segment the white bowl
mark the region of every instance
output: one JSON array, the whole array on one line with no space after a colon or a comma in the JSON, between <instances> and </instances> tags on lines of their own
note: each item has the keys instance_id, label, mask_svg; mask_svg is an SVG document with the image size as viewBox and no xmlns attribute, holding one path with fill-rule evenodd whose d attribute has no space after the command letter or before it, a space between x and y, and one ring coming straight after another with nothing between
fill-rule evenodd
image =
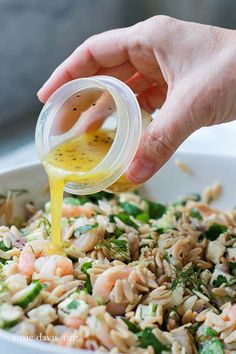
<instances>
[{"instance_id":1,"label":"white bowl","mask_svg":"<svg viewBox=\"0 0 236 354\"><path fill-rule=\"evenodd\" d=\"M211 185L216 182L222 183L223 189L222 195L219 198L213 205L221 208L225 210L231 210L236 204L236 190L235 186L236 172L236 158L232 157L192 153L177 153L151 180L142 187L142 192L153 201L168 202L176 200L178 196L194 193L201 193L207 185ZM14 214L18 215L22 215L23 205L26 201L34 200L39 208L48 198L48 194L45 190L47 185L47 179L44 170L40 164L34 164L0 174L0 192L5 193L10 189L27 189L28 193L16 198L15 201ZM66 349L66 354L85 353L93 353L95 352L76 349L62 348L50 344L40 343L35 341L21 340L4 331L0 330L1 353L18 354L43 354L47 353L54 354L58 354L63 353ZM194 171L192 175L184 173L175 166L174 159L179 159L190 167Z\"/></svg>"}]
</instances>

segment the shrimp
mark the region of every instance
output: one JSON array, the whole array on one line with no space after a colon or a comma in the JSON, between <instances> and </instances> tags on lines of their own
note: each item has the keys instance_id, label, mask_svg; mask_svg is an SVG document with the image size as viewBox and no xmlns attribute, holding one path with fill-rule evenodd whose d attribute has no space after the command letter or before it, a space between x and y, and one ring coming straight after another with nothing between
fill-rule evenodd
<instances>
[{"instance_id":1,"label":"shrimp","mask_svg":"<svg viewBox=\"0 0 236 354\"><path fill-rule=\"evenodd\" d=\"M80 206L72 206L67 204L63 204L62 209L62 216L65 217L77 217L83 215L89 217L89 218L95 215L95 212L90 207L85 205Z\"/></svg>"},{"instance_id":2,"label":"shrimp","mask_svg":"<svg viewBox=\"0 0 236 354\"><path fill-rule=\"evenodd\" d=\"M71 260L63 256L54 255L52 256L40 257L36 262L35 267L38 272L39 272L40 276L43 279L47 279L53 276L62 276L69 275L73 273L73 265Z\"/></svg>"},{"instance_id":3,"label":"shrimp","mask_svg":"<svg viewBox=\"0 0 236 354\"><path fill-rule=\"evenodd\" d=\"M18 267L20 272L22 273L27 277L31 278L34 271L34 265L36 258L36 257L31 247L27 245L26 245L21 252L20 256L19 257L19 262Z\"/></svg>"},{"instance_id":4,"label":"shrimp","mask_svg":"<svg viewBox=\"0 0 236 354\"><path fill-rule=\"evenodd\" d=\"M228 314L228 318L229 316L230 321L234 322L236 325L236 304L233 304L229 309Z\"/></svg>"},{"instance_id":5,"label":"shrimp","mask_svg":"<svg viewBox=\"0 0 236 354\"><path fill-rule=\"evenodd\" d=\"M66 326L67 326L73 329L77 329L82 325L84 324L84 320L83 319L79 319L71 316L67 318L66 318L64 322Z\"/></svg>"},{"instance_id":6,"label":"shrimp","mask_svg":"<svg viewBox=\"0 0 236 354\"><path fill-rule=\"evenodd\" d=\"M125 312L125 308L127 307L127 303L125 304L118 304L109 301L110 299L110 294L117 280L126 279L128 278L132 270L132 269L122 265L113 267L106 270L100 275L96 278L95 283L93 287L93 295L97 297L98 296L102 297L105 302L109 302L107 305L107 309L111 314L115 315L122 314Z\"/></svg>"},{"instance_id":7,"label":"shrimp","mask_svg":"<svg viewBox=\"0 0 236 354\"><path fill-rule=\"evenodd\" d=\"M93 230L92 230L81 235L73 242L73 244L81 249L81 251L86 252L93 250L96 245L98 242L102 237L102 236L98 229L97 228Z\"/></svg>"}]
</instances>

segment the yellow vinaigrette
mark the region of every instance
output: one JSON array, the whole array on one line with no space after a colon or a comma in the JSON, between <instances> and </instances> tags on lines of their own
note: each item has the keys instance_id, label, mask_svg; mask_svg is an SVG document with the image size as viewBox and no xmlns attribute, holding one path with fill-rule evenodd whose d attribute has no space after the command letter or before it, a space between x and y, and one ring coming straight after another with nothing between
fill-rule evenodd
<instances>
[{"instance_id":1,"label":"yellow vinaigrette","mask_svg":"<svg viewBox=\"0 0 236 354\"><path fill-rule=\"evenodd\" d=\"M69 182L81 183L85 182L92 182L92 179L99 176L94 175L86 176L86 173L95 167L105 156L108 152L112 144L114 137L114 132L105 130L101 130L94 132L88 132L64 142L51 150L44 158L43 163L48 175L50 188L51 210L52 221L51 236L51 243L46 252L52 254L56 253L63 254L61 238L61 231L60 222L62 211L63 193L65 184ZM123 175L119 180L109 187L109 190L116 192L128 190L136 187L128 181ZM78 172L84 173L79 177Z\"/></svg>"}]
</instances>

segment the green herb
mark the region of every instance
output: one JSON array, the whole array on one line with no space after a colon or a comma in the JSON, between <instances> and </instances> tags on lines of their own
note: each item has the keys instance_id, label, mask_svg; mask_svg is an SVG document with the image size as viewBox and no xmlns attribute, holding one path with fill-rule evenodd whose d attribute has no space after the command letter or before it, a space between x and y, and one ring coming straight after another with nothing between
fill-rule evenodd
<instances>
[{"instance_id":1,"label":"green herb","mask_svg":"<svg viewBox=\"0 0 236 354\"><path fill-rule=\"evenodd\" d=\"M79 198L68 197L63 199L63 203L64 203L71 206L75 207L79 205L81 205Z\"/></svg>"},{"instance_id":2,"label":"green herb","mask_svg":"<svg viewBox=\"0 0 236 354\"><path fill-rule=\"evenodd\" d=\"M202 216L197 208L192 208L190 212L190 217L200 220L204 219L202 217Z\"/></svg>"},{"instance_id":3,"label":"green herb","mask_svg":"<svg viewBox=\"0 0 236 354\"><path fill-rule=\"evenodd\" d=\"M194 323L190 326L185 328L187 328L187 329L191 334L191 335L195 336L199 328L200 324L201 323L196 322Z\"/></svg>"},{"instance_id":4,"label":"green herb","mask_svg":"<svg viewBox=\"0 0 236 354\"><path fill-rule=\"evenodd\" d=\"M6 283L4 281L0 281L0 293L2 293L6 291L7 291L8 288L7 287Z\"/></svg>"},{"instance_id":5,"label":"green herb","mask_svg":"<svg viewBox=\"0 0 236 354\"><path fill-rule=\"evenodd\" d=\"M173 265L175 273L175 278L172 283L171 289L173 290L177 288L178 287L187 288L191 290L193 290L202 291L200 287L204 284L200 277L200 271L196 266L192 265L185 269L182 268L177 265Z\"/></svg>"},{"instance_id":6,"label":"green herb","mask_svg":"<svg viewBox=\"0 0 236 354\"><path fill-rule=\"evenodd\" d=\"M143 212L143 213L138 214L136 217L137 220L143 223L147 223L148 222L150 218L149 219L149 214L147 212Z\"/></svg>"},{"instance_id":7,"label":"green herb","mask_svg":"<svg viewBox=\"0 0 236 354\"><path fill-rule=\"evenodd\" d=\"M138 333L138 335L140 342L140 346L143 348L148 348L148 346L152 346L154 350L155 354L163 353L161 352L164 351L169 351L169 348L165 345L162 344L152 332L152 330L150 327L146 327L142 332Z\"/></svg>"},{"instance_id":8,"label":"green herb","mask_svg":"<svg viewBox=\"0 0 236 354\"><path fill-rule=\"evenodd\" d=\"M119 218L122 222L129 226L134 227L136 229L138 229L138 225L130 219L129 215L128 215L124 213L119 213L115 215L113 214L112 213L109 217L110 222L115 222L115 217Z\"/></svg>"},{"instance_id":9,"label":"green herb","mask_svg":"<svg viewBox=\"0 0 236 354\"><path fill-rule=\"evenodd\" d=\"M202 339L206 340L206 337L215 337L217 336L217 332L212 328L207 326L201 326L198 331L198 335L200 338L200 342L201 340Z\"/></svg>"},{"instance_id":10,"label":"green herb","mask_svg":"<svg viewBox=\"0 0 236 354\"><path fill-rule=\"evenodd\" d=\"M73 195L73 198L78 199L80 203L80 205L82 205L89 202L91 203L98 204L98 201L104 199L109 200L114 198L114 194L102 191L97 193L96 193L89 196L79 196Z\"/></svg>"},{"instance_id":11,"label":"green herb","mask_svg":"<svg viewBox=\"0 0 236 354\"><path fill-rule=\"evenodd\" d=\"M88 268L89 270L92 266L92 263L91 262L87 262L82 265L81 270L85 275L86 273L86 276L85 287L88 292L88 294L92 295L92 286L89 273L88 272Z\"/></svg>"},{"instance_id":12,"label":"green herb","mask_svg":"<svg viewBox=\"0 0 236 354\"><path fill-rule=\"evenodd\" d=\"M169 263L171 263L170 256L166 251L163 256L163 260L164 259Z\"/></svg>"},{"instance_id":13,"label":"green herb","mask_svg":"<svg viewBox=\"0 0 236 354\"><path fill-rule=\"evenodd\" d=\"M1 250L5 252L9 250L11 248L6 247L3 241L1 239L0 244L0 250Z\"/></svg>"},{"instance_id":14,"label":"green herb","mask_svg":"<svg viewBox=\"0 0 236 354\"><path fill-rule=\"evenodd\" d=\"M225 277L222 275L218 275L217 277L213 282L213 286L218 288L219 287L223 284L226 283L227 285L227 281L226 277Z\"/></svg>"},{"instance_id":15,"label":"green herb","mask_svg":"<svg viewBox=\"0 0 236 354\"><path fill-rule=\"evenodd\" d=\"M157 228L153 231L156 231L159 235L164 233L167 231L163 228Z\"/></svg>"},{"instance_id":16,"label":"green herb","mask_svg":"<svg viewBox=\"0 0 236 354\"><path fill-rule=\"evenodd\" d=\"M41 220L39 221L38 228L39 228L43 225L44 228L46 232L46 233L48 237L51 233L51 224L49 220L45 217L41 217Z\"/></svg>"},{"instance_id":17,"label":"green herb","mask_svg":"<svg viewBox=\"0 0 236 354\"><path fill-rule=\"evenodd\" d=\"M72 300L67 306L68 309L72 310L73 309L77 309L80 304L78 301L74 300Z\"/></svg>"},{"instance_id":18,"label":"green herb","mask_svg":"<svg viewBox=\"0 0 236 354\"><path fill-rule=\"evenodd\" d=\"M100 243L97 244L95 248L97 249L101 249L106 248L106 256L111 260L116 259L122 261L126 261L130 260L130 254L126 240L122 240L111 237L107 239L105 239Z\"/></svg>"},{"instance_id":19,"label":"green herb","mask_svg":"<svg viewBox=\"0 0 236 354\"><path fill-rule=\"evenodd\" d=\"M214 337L214 338L211 339L206 341L203 345L199 352L199 354L224 354L224 346L219 339L218 339Z\"/></svg>"},{"instance_id":20,"label":"green herb","mask_svg":"<svg viewBox=\"0 0 236 354\"><path fill-rule=\"evenodd\" d=\"M236 275L236 262L228 262L230 274L231 273L234 275Z\"/></svg>"},{"instance_id":21,"label":"green herb","mask_svg":"<svg viewBox=\"0 0 236 354\"><path fill-rule=\"evenodd\" d=\"M155 203L150 201L146 201L147 203L147 207L150 220L151 219L157 219L161 218L164 213L166 212L167 208L163 205L159 203Z\"/></svg>"},{"instance_id":22,"label":"green herb","mask_svg":"<svg viewBox=\"0 0 236 354\"><path fill-rule=\"evenodd\" d=\"M113 235L117 238L124 234L124 231L123 231L117 227L115 227L115 229L113 233Z\"/></svg>"},{"instance_id":23,"label":"green herb","mask_svg":"<svg viewBox=\"0 0 236 354\"><path fill-rule=\"evenodd\" d=\"M130 331L138 336L141 348L148 348L148 346L152 346L154 350L155 354L159 354L163 351L170 351L168 347L167 346L162 344L152 332L152 328L148 327L147 327L142 331L140 327L139 326L134 324L128 320L124 318L121 319L125 322L125 323Z\"/></svg>"},{"instance_id":24,"label":"green herb","mask_svg":"<svg viewBox=\"0 0 236 354\"><path fill-rule=\"evenodd\" d=\"M93 225L90 224L82 226L79 227L75 229L74 234L76 237L80 236L80 235L88 232L98 227L98 223L94 223L96 224L91 224Z\"/></svg>"},{"instance_id":25,"label":"green herb","mask_svg":"<svg viewBox=\"0 0 236 354\"><path fill-rule=\"evenodd\" d=\"M178 221L182 216L182 212L178 211L175 211L174 214L176 220Z\"/></svg>"},{"instance_id":26,"label":"green herb","mask_svg":"<svg viewBox=\"0 0 236 354\"><path fill-rule=\"evenodd\" d=\"M224 225L216 223L213 223L208 229L208 230L203 233L203 236L207 239L211 241L213 241L217 239L221 234L227 231L227 227Z\"/></svg>"},{"instance_id":27,"label":"green herb","mask_svg":"<svg viewBox=\"0 0 236 354\"><path fill-rule=\"evenodd\" d=\"M136 325L128 320L129 319L123 318L121 319L124 321L128 328L131 332L136 334L141 332L141 328L137 325Z\"/></svg>"},{"instance_id":28,"label":"green herb","mask_svg":"<svg viewBox=\"0 0 236 354\"><path fill-rule=\"evenodd\" d=\"M128 215L132 215L132 216L136 217L137 215L142 213L142 210L140 208L133 204L126 202L121 202L120 205Z\"/></svg>"}]
</instances>

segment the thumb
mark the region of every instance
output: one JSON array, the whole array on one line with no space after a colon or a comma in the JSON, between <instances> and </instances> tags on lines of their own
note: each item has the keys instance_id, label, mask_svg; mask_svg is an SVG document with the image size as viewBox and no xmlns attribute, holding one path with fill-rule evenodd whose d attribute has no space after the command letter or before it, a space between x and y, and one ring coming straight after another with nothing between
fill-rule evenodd
<instances>
[{"instance_id":1,"label":"thumb","mask_svg":"<svg viewBox=\"0 0 236 354\"><path fill-rule=\"evenodd\" d=\"M192 124L194 121L191 116L191 111L184 104L184 100L179 97L171 97L169 96L160 111L156 119L144 130L138 150L126 173L127 178L131 181L140 184L145 182L161 168L173 154L178 147L197 127L194 126L197 124Z\"/></svg>"}]
</instances>

